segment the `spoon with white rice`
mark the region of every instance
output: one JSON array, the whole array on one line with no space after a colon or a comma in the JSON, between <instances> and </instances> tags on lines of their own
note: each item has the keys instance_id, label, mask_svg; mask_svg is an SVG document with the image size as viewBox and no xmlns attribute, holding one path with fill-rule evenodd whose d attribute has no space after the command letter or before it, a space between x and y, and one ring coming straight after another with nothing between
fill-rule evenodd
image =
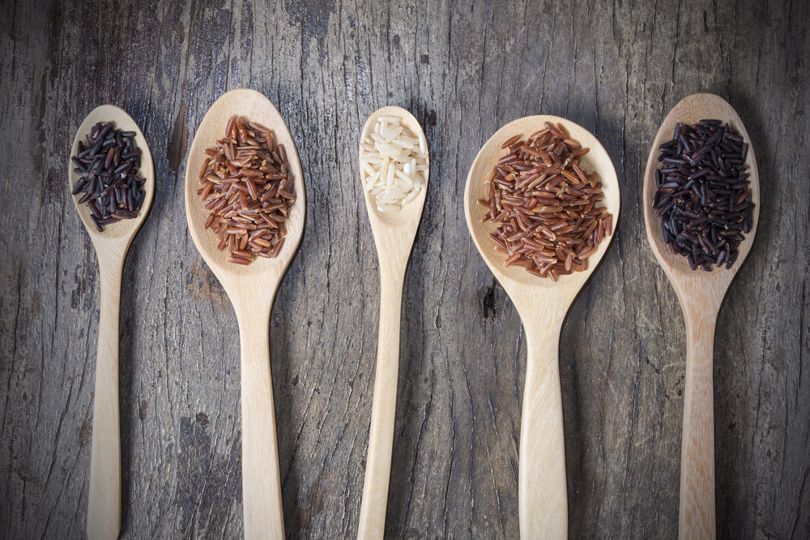
<instances>
[{"instance_id":1,"label":"spoon with white rice","mask_svg":"<svg viewBox=\"0 0 810 540\"><path fill-rule=\"evenodd\" d=\"M398 212L425 190L427 182L428 159L425 139L420 128L417 136L404 125L402 117L395 114L400 111L412 117L408 112L400 109L389 116L381 115L377 116L381 109L370 118L365 127L360 147L360 165L364 188L368 203L370 194L378 211L388 214ZM390 106L385 109L398 109ZM422 205L418 205L420 214Z\"/></svg>"},{"instance_id":2,"label":"spoon with white rice","mask_svg":"<svg viewBox=\"0 0 810 540\"><path fill-rule=\"evenodd\" d=\"M429 172L429 160L425 136L416 118L401 107L382 107L369 117L362 131L359 155L360 173L366 205L378 255L380 280L380 313L377 358L367 459L358 535L359 539L383 539L392 452L398 371L401 309L405 271L425 202Z\"/></svg>"}]
</instances>

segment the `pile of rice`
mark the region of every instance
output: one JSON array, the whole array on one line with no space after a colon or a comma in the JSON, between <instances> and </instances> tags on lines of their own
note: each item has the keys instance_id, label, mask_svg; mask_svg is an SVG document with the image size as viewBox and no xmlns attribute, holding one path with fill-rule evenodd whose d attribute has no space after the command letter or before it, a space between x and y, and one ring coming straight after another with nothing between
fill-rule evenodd
<instances>
[{"instance_id":1,"label":"pile of rice","mask_svg":"<svg viewBox=\"0 0 810 540\"><path fill-rule=\"evenodd\" d=\"M415 137L401 122L398 117L384 116L378 119L370 136L360 143L360 166L364 189L372 195L379 211L385 213L397 212L406 204L410 202L425 188L427 169L427 147L423 136Z\"/></svg>"}]
</instances>

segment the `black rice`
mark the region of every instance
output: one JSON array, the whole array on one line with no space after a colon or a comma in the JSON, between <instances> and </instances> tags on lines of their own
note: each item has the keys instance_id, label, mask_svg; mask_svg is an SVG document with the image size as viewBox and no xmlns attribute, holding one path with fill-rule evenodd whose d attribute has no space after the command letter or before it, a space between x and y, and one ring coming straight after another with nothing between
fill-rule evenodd
<instances>
[{"instance_id":1,"label":"black rice","mask_svg":"<svg viewBox=\"0 0 810 540\"><path fill-rule=\"evenodd\" d=\"M731 268L737 259L739 245L751 229L754 209L746 162L748 146L735 128L718 120L705 119L693 125L677 124L672 140L660 145L659 167L656 171L656 190L653 205L661 219L663 238L673 252L686 257L692 270L702 269L710 272L713 266Z\"/></svg>"},{"instance_id":2,"label":"black rice","mask_svg":"<svg viewBox=\"0 0 810 540\"><path fill-rule=\"evenodd\" d=\"M91 218L99 232L103 232L105 226L121 220L137 217L145 199L144 180L139 174L140 162L140 151L134 140L135 132L117 130L112 122L98 122L83 141L79 141L77 154L71 158L75 165L74 171L79 177L72 189L72 194L79 197L78 202L87 205L91 213Z\"/></svg>"}]
</instances>

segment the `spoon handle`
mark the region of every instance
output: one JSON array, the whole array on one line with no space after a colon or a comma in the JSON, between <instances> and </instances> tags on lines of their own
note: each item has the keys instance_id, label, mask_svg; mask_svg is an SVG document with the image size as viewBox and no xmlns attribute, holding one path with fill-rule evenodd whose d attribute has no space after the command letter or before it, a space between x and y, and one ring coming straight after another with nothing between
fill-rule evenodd
<instances>
[{"instance_id":1,"label":"spoon handle","mask_svg":"<svg viewBox=\"0 0 810 540\"><path fill-rule=\"evenodd\" d=\"M241 360L242 467L244 535L245 539L271 538L280 540L284 538L284 525L275 415L271 374L269 343L269 310L247 309L239 317Z\"/></svg>"},{"instance_id":2,"label":"spoon handle","mask_svg":"<svg viewBox=\"0 0 810 540\"><path fill-rule=\"evenodd\" d=\"M93 413L90 474L87 519L87 535L90 540L105 540L117 538L120 531L121 495L119 402L119 328L120 294L124 256L116 253L109 253L99 259L100 305Z\"/></svg>"},{"instance_id":3,"label":"spoon handle","mask_svg":"<svg viewBox=\"0 0 810 540\"><path fill-rule=\"evenodd\" d=\"M520 536L522 540L541 538L566 539L568 522L563 417L558 358L559 338L564 314L555 317L541 316L525 324L527 339L527 359L521 423L519 454L519 510Z\"/></svg>"},{"instance_id":4,"label":"spoon handle","mask_svg":"<svg viewBox=\"0 0 810 540\"><path fill-rule=\"evenodd\" d=\"M705 309L701 312L694 309L691 314L685 313L687 332L687 344L681 461L679 521L679 539L703 539L716 538L715 516L713 386L713 347L717 312Z\"/></svg>"},{"instance_id":5,"label":"spoon handle","mask_svg":"<svg viewBox=\"0 0 810 540\"><path fill-rule=\"evenodd\" d=\"M381 284L379 325L377 358L367 458L359 524L358 539L367 540L383 539L384 534L394 430L400 342L401 307L404 272L390 271L381 266L380 272Z\"/></svg>"}]
</instances>

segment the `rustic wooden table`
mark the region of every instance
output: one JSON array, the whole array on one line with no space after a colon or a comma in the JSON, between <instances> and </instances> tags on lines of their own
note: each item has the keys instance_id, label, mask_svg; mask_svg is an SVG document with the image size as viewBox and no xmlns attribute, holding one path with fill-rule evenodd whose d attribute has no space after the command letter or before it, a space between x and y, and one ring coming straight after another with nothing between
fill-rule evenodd
<instances>
[{"instance_id":1,"label":"rustic wooden table","mask_svg":"<svg viewBox=\"0 0 810 540\"><path fill-rule=\"evenodd\" d=\"M810 166L806 155L810 137L810 43L807 2L550 2L452 4L289 1L266 7L262 2L33 2L5 0L0 9L0 142L5 149L0 170L0 468L0 536L7 538L78 538L83 534L88 482L98 294L96 258L66 191L66 161L74 131L89 110L106 101L120 105L139 122L154 152L158 184L154 207L127 259L121 321L121 388L124 485L124 538L240 537L242 532L237 322L224 292L199 257L186 229L182 188L189 141L209 105L227 89L244 86L264 91L285 116L300 150L307 189L307 227L300 251L283 283L272 318L271 343L286 526L292 538L349 538L356 534L371 402L378 308L375 252L358 181L357 142L366 115L385 103L405 106L422 121L430 144L432 179L406 282L397 417L387 529L390 538L515 538L517 534L517 449L525 344L517 314L475 250L465 227L461 197L468 169L480 145L503 123L526 114L549 113L568 117L596 133L614 160L623 190L618 238L567 318L560 345L571 537L672 538L676 535L684 354L683 320L674 294L648 247L643 228L640 181L651 141L662 118L679 99L698 90L719 93L737 107L756 148L764 193L758 238L721 311L715 348L717 527L721 538L810 538Z\"/></svg>"}]
</instances>

